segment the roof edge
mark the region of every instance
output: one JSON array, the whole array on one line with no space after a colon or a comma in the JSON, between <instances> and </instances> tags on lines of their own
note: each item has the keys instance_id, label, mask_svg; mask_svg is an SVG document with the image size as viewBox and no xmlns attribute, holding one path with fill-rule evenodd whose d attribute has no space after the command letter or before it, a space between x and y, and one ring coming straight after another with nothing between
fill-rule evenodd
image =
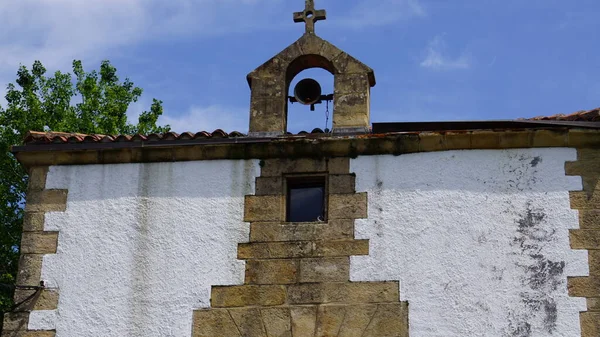
<instances>
[{"instance_id":1,"label":"roof edge","mask_svg":"<svg viewBox=\"0 0 600 337\"><path fill-rule=\"evenodd\" d=\"M412 153L457 150L494 149L557 147L586 148L600 148L600 130L561 128L537 129L495 131L491 130L432 132L413 132L343 136L311 137L302 136L273 138L226 138L215 140L199 140L154 142L91 143L48 145L29 145L13 147L13 152L19 161L27 168L36 166L137 163L168 162L227 159L231 160L250 159L314 157L348 157L355 158L362 155L399 155Z\"/></svg>"}]
</instances>

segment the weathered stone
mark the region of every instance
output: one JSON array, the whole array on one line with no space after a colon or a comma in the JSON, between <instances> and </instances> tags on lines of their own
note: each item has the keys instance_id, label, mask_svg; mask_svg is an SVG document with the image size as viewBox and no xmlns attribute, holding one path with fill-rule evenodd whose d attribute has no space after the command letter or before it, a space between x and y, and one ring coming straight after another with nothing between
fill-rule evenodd
<instances>
[{"instance_id":1,"label":"weathered stone","mask_svg":"<svg viewBox=\"0 0 600 337\"><path fill-rule=\"evenodd\" d=\"M285 113L285 100L282 98L253 98L251 103L250 112L250 126L249 131L252 133L260 132L277 133L281 134L281 133L285 132L287 123Z\"/></svg>"},{"instance_id":2,"label":"weathered stone","mask_svg":"<svg viewBox=\"0 0 600 337\"><path fill-rule=\"evenodd\" d=\"M593 276L600 277L600 250L589 250L588 252L588 256L589 270L590 276Z\"/></svg>"},{"instance_id":3,"label":"weathered stone","mask_svg":"<svg viewBox=\"0 0 600 337\"><path fill-rule=\"evenodd\" d=\"M596 175L600 174L600 159L584 157L586 159L579 159L578 161L570 162L565 162L565 171L567 175L575 175L579 176L584 175ZM578 152L579 153L584 150L590 150L588 149L579 149ZM590 156L594 156L596 154L590 154Z\"/></svg>"},{"instance_id":4,"label":"weathered stone","mask_svg":"<svg viewBox=\"0 0 600 337\"><path fill-rule=\"evenodd\" d=\"M398 155L398 154L409 153L415 153L420 151L419 146L420 148L420 140L418 135L412 134L408 134L403 137L396 139L393 145L395 146L391 153ZM470 137L469 142L470 144Z\"/></svg>"},{"instance_id":5,"label":"weathered stone","mask_svg":"<svg viewBox=\"0 0 600 337\"><path fill-rule=\"evenodd\" d=\"M383 304L378 304L377 309L372 319L364 333L365 336L378 336L401 337L408 337L408 319L407 312L401 303L381 303Z\"/></svg>"},{"instance_id":6,"label":"weathered stone","mask_svg":"<svg viewBox=\"0 0 600 337\"><path fill-rule=\"evenodd\" d=\"M570 243L572 249L600 249L600 230L577 229L575 230L570 230Z\"/></svg>"},{"instance_id":7,"label":"weathered stone","mask_svg":"<svg viewBox=\"0 0 600 337\"><path fill-rule=\"evenodd\" d=\"M133 153L124 149L113 149L102 152L103 161L110 163L117 163L130 162L134 161ZM189 159L189 154L191 153L189 148L181 148L183 149L172 150L179 153L175 156L180 156L184 158L187 156Z\"/></svg>"},{"instance_id":8,"label":"weathered stone","mask_svg":"<svg viewBox=\"0 0 600 337\"><path fill-rule=\"evenodd\" d=\"M43 255L37 254L21 254L19 262L19 267L17 277L17 284L24 286L39 286L41 279L41 271L42 267Z\"/></svg>"},{"instance_id":9,"label":"weathered stone","mask_svg":"<svg viewBox=\"0 0 600 337\"><path fill-rule=\"evenodd\" d=\"M244 221L248 222L261 221L282 221L284 217L283 204L283 197L279 196L246 196L245 200L244 215Z\"/></svg>"},{"instance_id":10,"label":"weathered stone","mask_svg":"<svg viewBox=\"0 0 600 337\"><path fill-rule=\"evenodd\" d=\"M367 74L370 78L371 86L375 85L374 81L374 77L373 70L358 60L350 56L346 65L344 73L349 74Z\"/></svg>"},{"instance_id":11,"label":"weathered stone","mask_svg":"<svg viewBox=\"0 0 600 337\"><path fill-rule=\"evenodd\" d=\"M329 175L328 180L329 180L328 189L330 194L355 194L355 175L351 174L345 174L343 175Z\"/></svg>"},{"instance_id":12,"label":"weathered stone","mask_svg":"<svg viewBox=\"0 0 600 337\"><path fill-rule=\"evenodd\" d=\"M18 308L21 310L53 310L58 308L59 293L55 290L49 289L44 289L36 293L36 290L22 289L16 289L14 297L16 303L25 302ZM31 296L35 294L32 298ZM28 300L26 299L31 298Z\"/></svg>"},{"instance_id":13,"label":"weathered stone","mask_svg":"<svg viewBox=\"0 0 600 337\"><path fill-rule=\"evenodd\" d=\"M212 309L210 310L198 310L193 312L193 326L192 337L208 337L223 336L242 337L227 309Z\"/></svg>"},{"instance_id":14,"label":"weathered stone","mask_svg":"<svg viewBox=\"0 0 600 337\"><path fill-rule=\"evenodd\" d=\"M336 158L331 158L327 159L327 170L330 175L341 174L348 174L350 169L350 158L346 157L334 157Z\"/></svg>"},{"instance_id":15,"label":"weathered stone","mask_svg":"<svg viewBox=\"0 0 600 337\"><path fill-rule=\"evenodd\" d=\"M445 144L445 140L444 136L438 133L423 133L419 135L420 143L420 151L426 152L427 151L439 151L444 150Z\"/></svg>"},{"instance_id":16,"label":"weathered stone","mask_svg":"<svg viewBox=\"0 0 600 337\"><path fill-rule=\"evenodd\" d=\"M340 258L327 258L305 259L300 259L300 265L299 282L303 283L316 282L343 282L349 280L349 275L350 261L349 257L342 257Z\"/></svg>"},{"instance_id":17,"label":"weathered stone","mask_svg":"<svg viewBox=\"0 0 600 337\"><path fill-rule=\"evenodd\" d=\"M366 336L364 333L372 319L377 309L377 304L364 304L360 305L349 305L345 306L346 313L346 317L342 326L338 334L339 337L359 337Z\"/></svg>"},{"instance_id":18,"label":"weathered stone","mask_svg":"<svg viewBox=\"0 0 600 337\"><path fill-rule=\"evenodd\" d=\"M320 50L319 54L328 60L333 60L341 54L342 52L341 50L333 45L327 41L324 41Z\"/></svg>"},{"instance_id":19,"label":"weathered stone","mask_svg":"<svg viewBox=\"0 0 600 337\"><path fill-rule=\"evenodd\" d=\"M294 223L290 224L272 223L252 223L250 229L250 242L256 242L283 241L306 241L329 240L352 239L354 235L354 225L352 219L340 219L338 220L329 220L328 223Z\"/></svg>"},{"instance_id":20,"label":"weathered stone","mask_svg":"<svg viewBox=\"0 0 600 337\"><path fill-rule=\"evenodd\" d=\"M255 195L259 196L264 195L284 195L284 186L282 177L256 177L256 188Z\"/></svg>"},{"instance_id":21,"label":"weathered stone","mask_svg":"<svg viewBox=\"0 0 600 337\"><path fill-rule=\"evenodd\" d=\"M243 308L241 309L229 309L229 312L242 336L257 337L267 337L262 318L261 311L259 308Z\"/></svg>"},{"instance_id":22,"label":"weathered stone","mask_svg":"<svg viewBox=\"0 0 600 337\"><path fill-rule=\"evenodd\" d=\"M351 93L340 95L334 100L334 104L333 127L342 129L345 128L370 128L370 115L369 92L364 92L362 93Z\"/></svg>"},{"instance_id":23,"label":"weathered stone","mask_svg":"<svg viewBox=\"0 0 600 337\"><path fill-rule=\"evenodd\" d=\"M288 284L295 283L297 279L298 269L298 261L294 260L250 260L246 262L245 282L248 284Z\"/></svg>"},{"instance_id":24,"label":"weathered stone","mask_svg":"<svg viewBox=\"0 0 600 337\"><path fill-rule=\"evenodd\" d=\"M594 173L598 174L599 172L592 169L600 162L600 148L578 148L578 162L585 163L585 166L589 166L592 165L591 169L586 169L582 172ZM597 136L600 136L600 132L596 130ZM587 134L585 131L583 134Z\"/></svg>"},{"instance_id":25,"label":"weathered stone","mask_svg":"<svg viewBox=\"0 0 600 337\"><path fill-rule=\"evenodd\" d=\"M286 68L289 64L289 63L301 56L303 52L299 45L298 41L296 41L290 45L280 52L276 57L280 58ZM283 72L277 72L276 75L281 76Z\"/></svg>"},{"instance_id":26,"label":"weathered stone","mask_svg":"<svg viewBox=\"0 0 600 337\"><path fill-rule=\"evenodd\" d=\"M29 317L29 312L23 312L9 313L11 312L4 314L4 319L2 329L5 330L12 330L10 331L19 330L26 330L28 325Z\"/></svg>"},{"instance_id":27,"label":"weathered stone","mask_svg":"<svg viewBox=\"0 0 600 337\"><path fill-rule=\"evenodd\" d=\"M67 190L38 190L28 192L26 204L25 209L26 212L63 212L66 210L67 200Z\"/></svg>"},{"instance_id":28,"label":"weathered stone","mask_svg":"<svg viewBox=\"0 0 600 337\"><path fill-rule=\"evenodd\" d=\"M304 11L294 13L293 17L295 23L301 22L305 22L305 33L302 38L311 37L315 37L315 23L322 20L326 19L326 10L316 10L314 5L314 1L306 1Z\"/></svg>"},{"instance_id":29,"label":"weathered stone","mask_svg":"<svg viewBox=\"0 0 600 337\"><path fill-rule=\"evenodd\" d=\"M317 36L313 34L305 34L297 41L304 55L319 55L325 41Z\"/></svg>"},{"instance_id":30,"label":"weathered stone","mask_svg":"<svg viewBox=\"0 0 600 337\"><path fill-rule=\"evenodd\" d=\"M256 99L276 99L283 98L286 94L286 84L284 79L279 76L277 77L265 77L253 78L252 83L252 97Z\"/></svg>"},{"instance_id":31,"label":"weathered stone","mask_svg":"<svg viewBox=\"0 0 600 337\"><path fill-rule=\"evenodd\" d=\"M40 294L32 310L54 310L58 308L59 298L59 291L49 289L45 289L40 292Z\"/></svg>"},{"instance_id":32,"label":"weathered stone","mask_svg":"<svg viewBox=\"0 0 600 337\"><path fill-rule=\"evenodd\" d=\"M600 209L600 194L591 196L589 196L587 191L569 191L571 207L573 209L585 210L592 209Z\"/></svg>"},{"instance_id":33,"label":"weathered stone","mask_svg":"<svg viewBox=\"0 0 600 337\"><path fill-rule=\"evenodd\" d=\"M443 136L444 148L447 150L452 150L469 149L471 145L470 133L466 132L459 133L457 132L448 132ZM420 144L416 144L417 150L420 150ZM420 137L418 140L420 141Z\"/></svg>"},{"instance_id":34,"label":"weathered stone","mask_svg":"<svg viewBox=\"0 0 600 337\"><path fill-rule=\"evenodd\" d=\"M588 311L591 311L600 312L600 297L596 297L594 298L588 298L586 299L587 303L587 307Z\"/></svg>"},{"instance_id":35,"label":"weathered stone","mask_svg":"<svg viewBox=\"0 0 600 337\"><path fill-rule=\"evenodd\" d=\"M55 331L25 331L21 330L13 331L7 330L2 332L2 336L0 337L55 337L56 333Z\"/></svg>"},{"instance_id":36,"label":"weathered stone","mask_svg":"<svg viewBox=\"0 0 600 337\"><path fill-rule=\"evenodd\" d=\"M141 153L141 157L144 162L169 162L174 155L174 153L173 149L167 148L160 148L156 150L158 151L144 151Z\"/></svg>"},{"instance_id":37,"label":"weathered stone","mask_svg":"<svg viewBox=\"0 0 600 337\"><path fill-rule=\"evenodd\" d=\"M367 218L367 193L359 193L357 194L333 194L329 195L328 216L329 219L358 219Z\"/></svg>"},{"instance_id":38,"label":"weathered stone","mask_svg":"<svg viewBox=\"0 0 600 337\"><path fill-rule=\"evenodd\" d=\"M471 134L471 148L490 149L498 149L500 145L500 136L501 132L491 131L472 131Z\"/></svg>"},{"instance_id":39,"label":"weathered stone","mask_svg":"<svg viewBox=\"0 0 600 337\"><path fill-rule=\"evenodd\" d=\"M561 147L567 145L567 138L564 132L560 131L548 130L536 130L533 135L532 146L535 147Z\"/></svg>"},{"instance_id":40,"label":"weathered stone","mask_svg":"<svg viewBox=\"0 0 600 337\"><path fill-rule=\"evenodd\" d=\"M346 310L345 306L333 305L322 305L318 306L317 331L315 336L322 337L333 336L337 336L343 325L345 321L346 315Z\"/></svg>"},{"instance_id":41,"label":"weathered stone","mask_svg":"<svg viewBox=\"0 0 600 337\"><path fill-rule=\"evenodd\" d=\"M600 229L600 210L580 210L579 212L580 228L585 229Z\"/></svg>"},{"instance_id":42,"label":"weathered stone","mask_svg":"<svg viewBox=\"0 0 600 337\"><path fill-rule=\"evenodd\" d=\"M301 241L285 242L243 243L238 245L238 259L273 259L292 258L315 257L329 257L359 255L368 255L368 240L347 240L345 241Z\"/></svg>"},{"instance_id":43,"label":"weathered stone","mask_svg":"<svg viewBox=\"0 0 600 337\"><path fill-rule=\"evenodd\" d=\"M523 148L531 146L532 142L531 134L527 132L521 131L517 131L503 130L499 137L499 148L507 149L514 148Z\"/></svg>"},{"instance_id":44,"label":"weathered stone","mask_svg":"<svg viewBox=\"0 0 600 337\"><path fill-rule=\"evenodd\" d=\"M600 336L600 312L580 312L580 322L582 333L581 337L596 337Z\"/></svg>"},{"instance_id":45,"label":"weathered stone","mask_svg":"<svg viewBox=\"0 0 600 337\"><path fill-rule=\"evenodd\" d=\"M241 286L213 286L211 294L211 306L216 308L221 307L238 307L259 305L260 306L271 306L285 304L286 294L284 286L274 285L243 285Z\"/></svg>"},{"instance_id":46,"label":"weathered stone","mask_svg":"<svg viewBox=\"0 0 600 337\"><path fill-rule=\"evenodd\" d=\"M24 232L22 236L21 247L21 254L52 254L56 253L58 238L58 232Z\"/></svg>"},{"instance_id":47,"label":"weathered stone","mask_svg":"<svg viewBox=\"0 0 600 337\"><path fill-rule=\"evenodd\" d=\"M365 73L357 73L353 74L340 74L336 76L336 82L337 84L334 90L334 95L344 95L352 93L363 93L369 90L370 87L368 75Z\"/></svg>"},{"instance_id":48,"label":"weathered stone","mask_svg":"<svg viewBox=\"0 0 600 337\"><path fill-rule=\"evenodd\" d=\"M332 61L333 64L337 72L341 74L346 72L346 68L348 67L348 63L351 56L345 52L342 51L342 52L337 55Z\"/></svg>"},{"instance_id":49,"label":"weathered stone","mask_svg":"<svg viewBox=\"0 0 600 337\"><path fill-rule=\"evenodd\" d=\"M330 257L341 256L364 255L368 255L369 251L369 240L343 240L338 241L323 241L317 242L315 249L312 255L316 257Z\"/></svg>"},{"instance_id":50,"label":"weathered stone","mask_svg":"<svg viewBox=\"0 0 600 337\"><path fill-rule=\"evenodd\" d=\"M243 243L238 245L238 259L268 259L291 258L307 257L313 255L315 242L272 242L270 243Z\"/></svg>"},{"instance_id":51,"label":"weathered stone","mask_svg":"<svg viewBox=\"0 0 600 337\"><path fill-rule=\"evenodd\" d=\"M598 130L594 130L597 136L590 137L591 133L585 130L581 129L571 129L568 133L568 144L564 144L569 147L580 148L585 148L596 149L600 148L600 137L598 137Z\"/></svg>"},{"instance_id":52,"label":"weathered stone","mask_svg":"<svg viewBox=\"0 0 600 337\"><path fill-rule=\"evenodd\" d=\"M345 283L307 283L295 285L290 285L288 289L288 302L293 304L356 303L368 303L399 302L399 287L398 282L347 282Z\"/></svg>"},{"instance_id":53,"label":"weathered stone","mask_svg":"<svg viewBox=\"0 0 600 337\"><path fill-rule=\"evenodd\" d=\"M314 337L316 329L317 310L316 306L295 306L290 308L291 315L292 321L292 337Z\"/></svg>"},{"instance_id":54,"label":"weathered stone","mask_svg":"<svg viewBox=\"0 0 600 337\"><path fill-rule=\"evenodd\" d=\"M38 231L44 231L45 214L42 212L25 212L23 222L23 231L27 232Z\"/></svg>"},{"instance_id":55,"label":"weathered stone","mask_svg":"<svg viewBox=\"0 0 600 337\"><path fill-rule=\"evenodd\" d=\"M271 307L267 308L262 308L261 311L265 328L267 333L267 337L292 337L292 323L290 309L289 307Z\"/></svg>"},{"instance_id":56,"label":"weathered stone","mask_svg":"<svg viewBox=\"0 0 600 337\"><path fill-rule=\"evenodd\" d=\"M42 190L45 189L47 174L49 170L49 166L37 166L30 168L29 173L28 187L28 191Z\"/></svg>"},{"instance_id":57,"label":"weathered stone","mask_svg":"<svg viewBox=\"0 0 600 337\"><path fill-rule=\"evenodd\" d=\"M568 292L570 296L575 297L600 297L600 278L591 276L593 277L568 277Z\"/></svg>"},{"instance_id":58,"label":"weathered stone","mask_svg":"<svg viewBox=\"0 0 600 337\"><path fill-rule=\"evenodd\" d=\"M322 159L305 158L291 159L285 159L269 159L265 160L261 172L261 177L279 177L283 174L298 173L323 173L327 171L327 162Z\"/></svg>"}]
</instances>

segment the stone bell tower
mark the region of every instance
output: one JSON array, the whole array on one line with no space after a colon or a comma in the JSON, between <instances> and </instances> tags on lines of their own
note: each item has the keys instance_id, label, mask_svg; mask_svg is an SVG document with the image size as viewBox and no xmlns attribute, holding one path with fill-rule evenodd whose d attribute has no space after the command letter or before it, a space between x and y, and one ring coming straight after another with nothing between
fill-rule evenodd
<instances>
[{"instance_id":1,"label":"stone bell tower","mask_svg":"<svg viewBox=\"0 0 600 337\"><path fill-rule=\"evenodd\" d=\"M294 22L304 22L306 26L306 32L302 37L246 76L251 89L250 126L249 130L251 136L260 137L278 136L284 134L287 130L288 94L292 80L302 71L312 68L321 68L330 72L334 77L334 90L333 133L357 133L370 131L370 88L375 85L375 77L372 69L315 34L315 22L326 19L326 10L315 10L314 0L306 0L305 11L294 13Z\"/></svg>"}]
</instances>

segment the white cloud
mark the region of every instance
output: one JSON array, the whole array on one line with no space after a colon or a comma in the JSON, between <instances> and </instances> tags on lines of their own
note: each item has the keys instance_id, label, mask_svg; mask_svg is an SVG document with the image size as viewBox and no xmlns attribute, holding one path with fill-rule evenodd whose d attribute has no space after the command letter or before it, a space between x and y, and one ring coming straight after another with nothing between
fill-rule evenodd
<instances>
[{"instance_id":1,"label":"white cloud","mask_svg":"<svg viewBox=\"0 0 600 337\"><path fill-rule=\"evenodd\" d=\"M217 129L221 129L227 132L238 131L244 133L248 132L248 113L247 109L234 108L230 108L219 105L213 105L205 107L193 106L185 113L180 115L165 114L159 118L158 125L170 125L173 131L178 132L193 132L206 131L211 132Z\"/></svg>"},{"instance_id":2,"label":"white cloud","mask_svg":"<svg viewBox=\"0 0 600 337\"><path fill-rule=\"evenodd\" d=\"M421 67L436 70L466 69L470 68L471 62L469 55L463 52L460 56L453 58L446 55L446 46L443 35L439 35L430 41L425 58L420 64Z\"/></svg>"},{"instance_id":3,"label":"white cloud","mask_svg":"<svg viewBox=\"0 0 600 337\"><path fill-rule=\"evenodd\" d=\"M78 59L95 63L102 59L108 58L117 48L145 41L185 36L204 37L251 29L261 29L270 26L263 21L255 19L260 15L267 15L279 6L274 6L283 0L17 0L0 1L0 56L0 83L7 83L13 81L19 65L31 66L34 60L40 60L49 71L62 70L70 70L72 59ZM4 92L5 86L2 86L0 93Z\"/></svg>"}]
</instances>

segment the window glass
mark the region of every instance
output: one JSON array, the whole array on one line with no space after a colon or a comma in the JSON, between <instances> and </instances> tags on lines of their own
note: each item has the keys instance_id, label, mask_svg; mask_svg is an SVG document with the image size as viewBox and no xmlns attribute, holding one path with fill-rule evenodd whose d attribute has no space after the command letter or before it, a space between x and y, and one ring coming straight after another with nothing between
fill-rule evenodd
<instances>
[{"instance_id":1,"label":"window glass","mask_svg":"<svg viewBox=\"0 0 600 337\"><path fill-rule=\"evenodd\" d=\"M300 180L293 183L289 183L288 194L288 211L287 222L311 222L324 221L324 206L325 188L323 182L302 183Z\"/></svg>"}]
</instances>

